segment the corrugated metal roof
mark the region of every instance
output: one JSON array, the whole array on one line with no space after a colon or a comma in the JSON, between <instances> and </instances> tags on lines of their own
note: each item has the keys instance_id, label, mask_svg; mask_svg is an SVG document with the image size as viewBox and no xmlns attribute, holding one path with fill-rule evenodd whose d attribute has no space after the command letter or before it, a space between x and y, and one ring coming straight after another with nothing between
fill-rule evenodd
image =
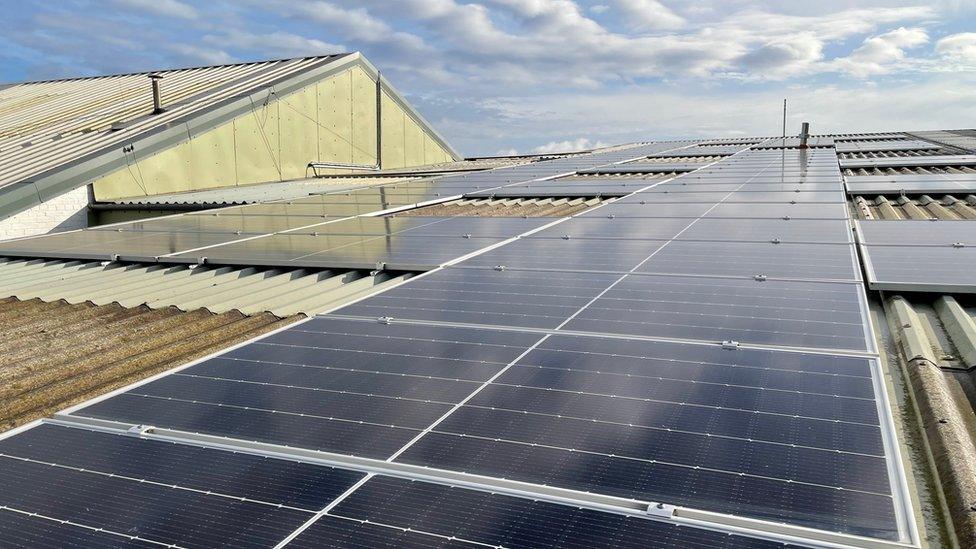
<instances>
[{"instance_id":1,"label":"corrugated metal roof","mask_svg":"<svg viewBox=\"0 0 976 549\"><path fill-rule=\"evenodd\" d=\"M934 197L927 195L916 197L899 196L890 198L885 196L855 196L854 201L859 219L907 220L932 219L957 220L976 220L976 195L969 194L961 198L951 195L943 195Z\"/></svg>"},{"instance_id":2,"label":"corrugated metal roof","mask_svg":"<svg viewBox=\"0 0 976 549\"><path fill-rule=\"evenodd\" d=\"M22 300L37 298L44 302L65 301L71 304L90 302L96 305L116 303L124 307L146 306L150 309L173 307L187 311L203 307L217 314L235 310L247 314L259 314L266 311L279 316L316 313L330 307L334 307L406 279L411 275L383 272L373 275L366 271L350 270L276 269L146 264L135 264L75 261L0 259L0 297L15 297Z\"/></svg>"},{"instance_id":3,"label":"corrugated metal roof","mask_svg":"<svg viewBox=\"0 0 976 549\"><path fill-rule=\"evenodd\" d=\"M976 167L964 165L957 165L955 166L911 166L889 167L870 167L848 168L841 172L846 176L867 176L890 175L923 175L946 174L972 174L976 173Z\"/></svg>"},{"instance_id":4,"label":"corrugated metal roof","mask_svg":"<svg viewBox=\"0 0 976 549\"><path fill-rule=\"evenodd\" d=\"M127 308L117 304L95 305L88 303L70 304L64 301L46 302L38 299L22 300L6 298L0 300L0 345L4 350L0 357L0 429L11 427L48 415L63 408L244 341L297 320L300 316L281 318L270 313L260 313L249 317L235 310L217 314L201 309L185 312L172 307L157 309L141 306Z\"/></svg>"},{"instance_id":5,"label":"corrugated metal roof","mask_svg":"<svg viewBox=\"0 0 976 549\"><path fill-rule=\"evenodd\" d=\"M976 429L971 395L976 391L971 369L976 363L976 309L971 302L949 296L933 296L922 294L901 294L888 297L883 301L893 344L892 350L901 366L914 397L913 407L919 412L917 416L928 442L926 451L938 474L960 547L973 547L976 543L976 515L972 508L976 499Z\"/></svg>"},{"instance_id":6,"label":"corrugated metal roof","mask_svg":"<svg viewBox=\"0 0 976 549\"><path fill-rule=\"evenodd\" d=\"M337 59L343 55L337 55L118 75L23 83L0 90L0 187L24 180L103 148L124 143L133 136L167 124L195 112L209 108L219 101L257 89L274 81ZM161 92L164 112L153 115L153 105L148 74L162 75Z\"/></svg>"},{"instance_id":7,"label":"corrugated metal roof","mask_svg":"<svg viewBox=\"0 0 976 549\"><path fill-rule=\"evenodd\" d=\"M573 215L606 201L602 198L595 197L591 198L532 198L460 199L424 207L397 212L389 217L418 216L519 217L559 217Z\"/></svg>"}]
</instances>

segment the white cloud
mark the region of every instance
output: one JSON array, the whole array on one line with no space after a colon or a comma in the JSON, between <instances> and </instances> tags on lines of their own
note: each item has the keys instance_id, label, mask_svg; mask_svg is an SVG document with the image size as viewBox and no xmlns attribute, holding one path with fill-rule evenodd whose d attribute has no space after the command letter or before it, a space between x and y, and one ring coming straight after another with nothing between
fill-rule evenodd
<instances>
[{"instance_id":1,"label":"white cloud","mask_svg":"<svg viewBox=\"0 0 976 549\"><path fill-rule=\"evenodd\" d=\"M889 73L896 68L905 70L906 49L915 48L928 42L928 34L924 29L900 27L891 31L865 39L862 45L846 57L835 60L833 65L841 70L860 77Z\"/></svg>"},{"instance_id":2,"label":"white cloud","mask_svg":"<svg viewBox=\"0 0 976 549\"><path fill-rule=\"evenodd\" d=\"M965 63L976 64L976 33L969 32L949 35L939 40L936 44L935 48L936 52L948 59Z\"/></svg>"},{"instance_id":3,"label":"white cloud","mask_svg":"<svg viewBox=\"0 0 976 549\"><path fill-rule=\"evenodd\" d=\"M601 14L606 12L611 9L608 5L602 4L599 4L588 7L589 11L596 14Z\"/></svg>"},{"instance_id":4,"label":"white cloud","mask_svg":"<svg viewBox=\"0 0 976 549\"><path fill-rule=\"evenodd\" d=\"M176 43L164 46L169 50L177 54L184 59L190 64L218 65L231 63L235 61L234 57L225 51L218 49L192 45Z\"/></svg>"},{"instance_id":5,"label":"white cloud","mask_svg":"<svg viewBox=\"0 0 976 549\"><path fill-rule=\"evenodd\" d=\"M346 51L344 46L281 31L264 34L254 34L238 30L231 30L225 33L217 35L207 35L202 38L204 42L216 45L225 48L232 48L256 52L264 56L276 58L287 57L301 57L339 53Z\"/></svg>"},{"instance_id":6,"label":"white cloud","mask_svg":"<svg viewBox=\"0 0 976 549\"><path fill-rule=\"evenodd\" d=\"M183 2L176 0L113 0L118 4L144 12L170 17L186 19L197 19L199 15L198 11L192 6Z\"/></svg>"},{"instance_id":7,"label":"white cloud","mask_svg":"<svg viewBox=\"0 0 976 549\"><path fill-rule=\"evenodd\" d=\"M387 23L369 13L368 9L361 7L346 9L326 1L299 2L289 1L275 4L280 11L328 25L328 29L340 32L345 38L371 43L389 43L401 48L408 48L412 50L421 50L425 48L423 40L419 37L409 33L396 31Z\"/></svg>"},{"instance_id":8,"label":"white cloud","mask_svg":"<svg viewBox=\"0 0 976 549\"><path fill-rule=\"evenodd\" d=\"M683 18L657 0L616 0L622 12L630 19L631 27L640 30L662 30L679 29L685 26L686 22Z\"/></svg>"},{"instance_id":9,"label":"white cloud","mask_svg":"<svg viewBox=\"0 0 976 549\"><path fill-rule=\"evenodd\" d=\"M589 138L580 137L573 140L553 141L544 145L533 147L532 152L536 154L548 154L588 150L610 146L602 141L592 142Z\"/></svg>"}]
</instances>

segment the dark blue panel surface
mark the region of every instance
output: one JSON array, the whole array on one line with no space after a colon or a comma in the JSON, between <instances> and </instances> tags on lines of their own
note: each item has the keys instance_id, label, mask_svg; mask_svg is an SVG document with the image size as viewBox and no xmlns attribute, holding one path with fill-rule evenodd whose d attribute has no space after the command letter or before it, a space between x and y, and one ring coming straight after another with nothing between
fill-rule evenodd
<instances>
[{"instance_id":1,"label":"dark blue panel surface","mask_svg":"<svg viewBox=\"0 0 976 549\"><path fill-rule=\"evenodd\" d=\"M350 420L338 420L322 417L218 405L213 403L191 402L165 398L142 396L137 393L124 393L74 412L74 415L134 423L255 441L379 458L387 458L418 433L414 429L384 425L365 424Z\"/></svg>"},{"instance_id":2,"label":"dark blue panel surface","mask_svg":"<svg viewBox=\"0 0 976 549\"><path fill-rule=\"evenodd\" d=\"M616 280L617 276L606 274L542 272L532 271L450 268L423 277L403 286L340 309L334 313L370 317L390 316L395 318L492 325L543 328L555 328ZM458 264L464 266L471 264L481 265L486 261L480 258ZM510 244L517 247L526 241Z\"/></svg>"},{"instance_id":3,"label":"dark blue panel surface","mask_svg":"<svg viewBox=\"0 0 976 549\"><path fill-rule=\"evenodd\" d=\"M693 432L681 432L580 419L462 406L434 428L436 432L495 440L503 440L583 452L725 472L731 474L744 474L790 482L796 482L886 494L890 490L885 458L740 439Z\"/></svg>"},{"instance_id":4,"label":"dark blue panel surface","mask_svg":"<svg viewBox=\"0 0 976 549\"><path fill-rule=\"evenodd\" d=\"M217 546L265 548L276 544L314 514L270 504L246 501L86 471L81 471L5 457L0 459L0 505L61 520L65 520L158 542L192 548L208 548Z\"/></svg>"},{"instance_id":5,"label":"dark blue panel surface","mask_svg":"<svg viewBox=\"0 0 976 549\"><path fill-rule=\"evenodd\" d=\"M720 512L788 522L816 528L894 539L898 536L892 501L889 495L852 491L795 482L785 482L762 477L675 466L662 463L515 443L436 433L429 433L398 457L398 461L500 477L652 501L660 501Z\"/></svg>"},{"instance_id":6,"label":"dark blue panel surface","mask_svg":"<svg viewBox=\"0 0 976 549\"><path fill-rule=\"evenodd\" d=\"M432 535L383 525L330 516L323 516L289 543L287 547L294 549L370 549L383 547L394 548L441 549L468 548L472 549L479 546L473 544Z\"/></svg>"},{"instance_id":7,"label":"dark blue panel surface","mask_svg":"<svg viewBox=\"0 0 976 549\"><path fill-rule=\"evenodd\" d=\"M127 477L284 505L317 511L349 488L362 477L362 473L252 455L66 427L44 424L0 442L0 454L41 461L52 461L65 466L114 474Z\"/></svg>"},{"instance_id":8,"label":"dark blue panel surface","mask_svg":"<svg viewBox=\"0 0 976 549\"><path fill-rule=\"evenodd\" d=\"M741 342L799 347L865 350L867 345L857 284L768 280L763 282L744 279L695 278L671 276L646 276L630 275L590 305L566 325L566 329L604 333L715 341L733 340Z\"/></svg>"},{"instance_id":9,"label":"dark blue panel surface","mask_svg":"<svg viewBox=\"0 0 976 549\"><path fill-rule=\"evenodd\" d=\"M68 549L159 549L158 544L140 540L127 535L119 535L60 521L8 510L0 510L0 546L7 548Z\"/></svg>"},{"instance_id":10,"label":"dark blue panel surface","mask_svg":"<svg viewBox=\"0 0 976 549\"><path fill-rule=\"evenodd\" d=\"M668 523L495 494L401 479L374 477L332 510L335 515L468 540L492 546L551 548L612 546L622 548L694 547L699 549L770 548L784 547L780 544Z\"/></svg>"}]
</instances>

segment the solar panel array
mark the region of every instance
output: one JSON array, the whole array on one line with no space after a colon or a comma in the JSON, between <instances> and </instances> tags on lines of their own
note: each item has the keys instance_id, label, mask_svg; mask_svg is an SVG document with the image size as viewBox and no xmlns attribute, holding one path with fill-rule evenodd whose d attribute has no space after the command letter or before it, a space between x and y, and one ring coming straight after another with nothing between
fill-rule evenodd
<instances>
[{"instance_id":1,"label":"solar panel array","mask_svg":"<svg viewBox=\"0 0 976 549\"><path fill-rule=\"evenodd\" d=\"M860 237L861 250L870 287L874 289L885 290L976 293L976 273L972 268L976 261L976 229L970 221L931 220L918 220L858 220L857 227Z\"/></svg>"},{"instance_id":2,"label":"solar panel array","mask_svg":"<svg viewBox=\"0 0 976 549\"><path fill-rule=\"evenodd\" d=\"M835 149L749 149L744 145L712 145L671 152L672 142L421 183L425 189L397 186L401 198L334 204L327 197L231 211L285 219L170 218L158 235L211 235L215 238L258 234L200 251L172 244L167 260L308 262L369 261L398 265L442 266L395 288L71 410L56 423L46 423L0 441L0 543L55 539L80 545L287 547L463 546L782 547L786 544L917 542L864 297ZM360 218L321 225L292 225L291 215L313 217L407 203L506 185L544 185L538 180L646 155L731 155L683 176L636 185L618 201L563 220L447 218L409 219ZM116 230L84 233L144 237L155 225L150 221ZM593 177L591 196L614 179ZM61 240L47 249L72 252Z\"/></svg>"},{"instance_id":3,"label":"solar panel array","mask_svg":"<svg viewBox=\"0 0 976 549\"><path fill-rule=\"evenodd\" d=\"M970 173L933 173L921 175L846 176L846 183L849 193L874 193L881 194L890 193L894 194L909 193L960 193L971 194L976 188L976 174Z\"/></svg>"}]
</instances>

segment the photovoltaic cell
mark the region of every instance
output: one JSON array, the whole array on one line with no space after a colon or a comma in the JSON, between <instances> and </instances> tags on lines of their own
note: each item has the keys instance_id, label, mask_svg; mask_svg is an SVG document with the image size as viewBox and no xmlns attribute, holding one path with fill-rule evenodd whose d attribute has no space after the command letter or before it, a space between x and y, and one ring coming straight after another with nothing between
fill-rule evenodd
<instances>
[{"instance_id":1,"label":"photovoltaic cell","mask_svg":"<svg viewBox=\"0 0 976 549\"><path fill-rule=\"evenodd\" d=\"M44 424L28 430L18 436L0 441L0 454L7 458L17 458L48 462L52 460L62 466L91 471L108 472L124 477L244 498L315 511L323 507L344 492L362 477L362 473L246 454L59 426Z\"/></svg>"},{"instance_id":2,"label":"photovoltaic cell","mask_svg":"<svg viewBox=\"0 0 976 549\"><path fill-rule=\"evenodd\" d=\"M630 275L586 308L566 325L566 329L592 332L713 341L733 340L745 343L852 350L867 350L867 344L857 284L847 283L780 281L776 280L759 281L739 279L695 279L676 276Z\"/></svg>"},{"instance_id":3,"label":"photovoltaic cell","mask_svg":"<svg viewBox=\"0 0 976 549\"><path fill-rule=\"evenodd\" d=\"M720 512L788 522L818 528L890 539L898 538L890 495L847 490L796 482L785 482L760 476L743 475L567 449L536 446L529 444L430 432L396 459L403 462L465 471L574 489L652 501L662 501Z\"/></svg>"},{"instance_id":4,"label":"photovoltaic cell","mask_svg":"<svg viewBox=\"0 0 976 549\"><path fill-rule=\"evenodd\" d=\"M865 262L868 281L872 289L887 290L976 293L976 272L971 268L976 263L976 248L970 247L959 248L948 246L914 246L910 247L890 246L861 246L860 250ZM912 258L906 262L906 257Z\"/></svg>"},{"instance_id":5,"label":"photovoltaic cell","mask_svg":"<svg viewBox=\"0 0 976 549\"><path fill-rule=\"evenodd\" d=\"M0 543L5 547L49 547L80 549L157 549L158 544L123 535L119 535L60 521L20 512L5 509L0 511Z\"/></svg>"},{"instance_id":6,"label":"photovoltaic cell","mask_svg":"<svg viewBox=\"0 0 976 549\"><path fill-rule=\"evenodd\" d=\"M611 545L615 547L691 547L706 548L782 547L780 544L650 520L459 488L385 477L373 477L329 514L354 520L387 525L413 532L424 532L493 546L554 548L565 547L570 539L574 545L587 546Z\"/></svg>"},{"instance_id":7,"label":"photovoltaic cell","mask_svg":"<svg viewBox=\"0 0 976 549\"><path fill-rule=\"evenodd\" d=\"M760 274L772 278L828 279L835 280L859 280L860 274L853 260L853 244L783 243L680 241L672 241L662 248L636 271L646 273L752 277Z\"/></svg>"},{"instance_id":8,"label":"photovoltaic cell","mask_svg":"<svg viewBox=\"0 0 976 549\"><path fill-rule=\"evenodd\" d=\"M51 465L52 455L39 462L5 455L0 458L0 506L113 532L121 533L160 543L202 548L228 544L237 547L264 547L273 546L311 517L314 513L269 502L236 499L181 487L147 482L118 475L119 471L109 463L99 464L100 469L93 470ZM188 468L199 468L201 464L189 462L182 465ZM71 528L59 528L57 532L70 536Z\"/></svg>"},{"instance_id":9,"label":"photovoltaic cell","mask_svg":"<svg viewBox=\"0 0 976 549\"><path fill-rule=\"evenodd\" d=\"M291 328L76 411L75 415L158 426L172 429L385 459L409 440L524 351L541 337L534 334L502 334L488 330L420 327L327 319L317 319Z\"/></svg>"},{"instance_id":10,"label":"photovoltaic cell","mask_svg":"<svg viewBox=\"0 0 976 549\"><path fill-rule=\"evenodd\" d=\"M554 328L606 288L616 279L616 275L587 273L563 273L507 270L449 268L423 277L400 289L394 289L337 310L334 314L377 318L384 316L403 319L540 328Z\"/></svg>"}]
</instances>

